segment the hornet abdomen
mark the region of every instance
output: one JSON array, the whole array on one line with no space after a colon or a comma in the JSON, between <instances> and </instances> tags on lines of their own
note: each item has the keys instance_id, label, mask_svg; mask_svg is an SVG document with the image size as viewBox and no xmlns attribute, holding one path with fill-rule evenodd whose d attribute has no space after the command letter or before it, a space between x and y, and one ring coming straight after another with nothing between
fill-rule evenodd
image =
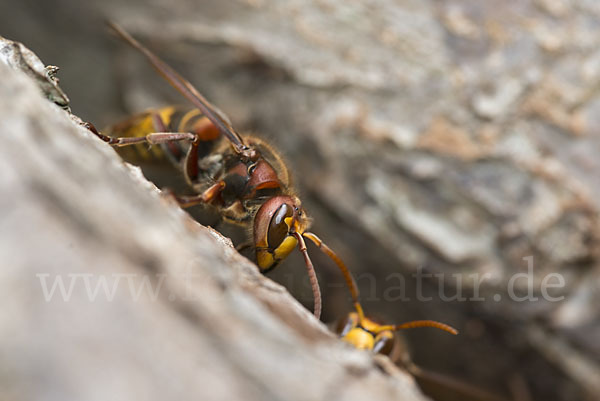
<instances>
[{"instance_id":1,"label":"hornet abdomen","mask_svg":"<svg viewBox=\"0 0 600 401\"><path fill-rule=\"evenodd\" d=\"M197 109L180 106L170 106L157 109L149 110L135 115L123 121L105 129L103 133L112 137L144 137L151 133L162 132L177 132L181 133L188 132L198 134L201 141L198 150L198 158L200 159L212 152L217 144L222 138L217 128ZM167 160L180 168L190 145L187 141L171 141L160 145L150 146L144 143L117 148L118 153L127 161L135 164L142 163L163 162Z\"/></svg>"}]
</instances>

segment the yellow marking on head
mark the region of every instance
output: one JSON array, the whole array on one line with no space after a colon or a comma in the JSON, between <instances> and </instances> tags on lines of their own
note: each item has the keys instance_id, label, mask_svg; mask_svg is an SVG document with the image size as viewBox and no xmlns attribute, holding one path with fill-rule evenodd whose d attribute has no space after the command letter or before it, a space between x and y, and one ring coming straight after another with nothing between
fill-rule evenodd
<instances>
[{"instance_id":1,"label":"yellow marking on head","mask_svg":"<svg viewBox=\"0 0 600 401\"><path fill-rule=\"evenodd\" d=\"M363 319L360 323L363 328L371 332L379 332L383 326L374 322L371 320L365 317L363 317Z\"/></svg>"},{"instance_id":2,"label":"yellow marking on head","mask_svg":"<svg viewBox=\"0 0 600 401\"><path fill-rule=\"evenodd\" d=\"M284 220L288 226L288 227L292 227L293 224L294 231L302 235L304 234L308 227L309 223L308 219L302 218L294 220L293 219L292 221L293 217L289 217Z\"/></svg>"},{"instance_id":3,"label":"yellow marking on head","mask_svg":"<svg viewBox=\"0 0 600 401\"><path fill-rule=\"evenodd\" d=\"M274 251L274 256L276 260L281 260L288 256L293 250L297 246L298 242L296 238L292 236L287 236L282 242Z\"/></svg>"},{"instance_id":4,"label":"yellow marking on head","mask_svg":"<svg viewBox=\"0 0 600 401\"><path fill-rule=\"evenodd\" d=\"M261 270L265 270L271 267L275 262L275 260L273 256L269 251L265 249L260 249L262 250L257 250L256 254L257 262L258 265Z\"/></svg>"},{"instance_id":5,"label":"yellow marking on head","mask_svg":"<svg viewBox=\"0 0 600 401\"><path fill-rule=\"evenodd\" d=\"M374 339L373 335L362 329L357 327L350 330L341 340L345 341L349 343L358 349L368 350L372 350L374 346Z\"/></svg>"},{"instance_id":6,"label":"yellow marking on head","mask_svg":"<svg viewBox=\"0 0 600 401\"><path fill-rule=\"evenodd\" d=\"M275 263L280 261L286 258L293 250L297 245L297 239L292 236L287 236L277 248L273 251L266 249L257 249L256 253L257 263L261 270L266 270L272 267Z\"/></svg>"}]
</instances>

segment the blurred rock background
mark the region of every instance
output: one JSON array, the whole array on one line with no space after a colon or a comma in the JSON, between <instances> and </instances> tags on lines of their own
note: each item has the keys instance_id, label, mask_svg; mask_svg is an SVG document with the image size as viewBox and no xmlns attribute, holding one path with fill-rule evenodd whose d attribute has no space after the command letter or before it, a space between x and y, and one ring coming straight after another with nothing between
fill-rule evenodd
<instances>
[{"instance_id":1,"label":"blurred rock background","mask_svg":"<svg viewBox=\"0 0 600 401\"><path fill-rule=\"evenodd\" d=\"M598 400L600 364L598 305L598 201L600 193L599 157L600 5L588 0L476 1L286 1L264 0L226 1L60 1L48 2L0 0L0 35L25 43L46 63L60 66L61 86L70 97L73 113L101 128L144 108L184 102L135 52L108 34L103 22L106 18L119 22L182 73L229 116L239 131L261 132L282 150L294 171L305 206L314 219L313 230L338 251L357 276L368 313L395 322L423 318L440 320L458 326L462 335L454 338L433 330L405 332L414 359L420 366L457 377L513 400ZM312 248L311 252L323 283L325 320L334 321L350 310L345 287L329 261ZM299 256L286 262L272 276L310 307L312 303ZM527 272L528 260L532 260L535 302L510 300L507 288L514 274ZM550 293L565 299L554 303L541 296L540 286L549 273L559 273L566 284ZM418 272L443 274L426 279L422 292L430 301L417 300L417 281L412 275ZM473 278L480 282L481 301L443 300L461 291L466 298L476 295ZM525 280L518 280L517 294L526 294Z\"/></svg>"}]
</instances>

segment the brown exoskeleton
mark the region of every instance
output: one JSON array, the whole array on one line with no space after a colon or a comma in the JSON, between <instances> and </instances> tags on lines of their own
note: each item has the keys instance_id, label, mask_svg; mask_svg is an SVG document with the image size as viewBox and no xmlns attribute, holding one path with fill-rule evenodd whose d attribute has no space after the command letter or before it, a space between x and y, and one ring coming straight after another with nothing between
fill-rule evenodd
<instances>
[{"instance_id":1,"label":"brown exoskeleton","mask_svg":"<svg viewBox=\"0 0 600 401\"><path fill-rule=\"evenodd\" d=\"M99 133L90 125L91 130L107 143L116 147L129 147L140 156L150 158L166 158L179 168L188 184L196 195L192 196L174 196L183 208L203 203L214 206L226 221L251 227L252 245L255 249L256 262L262 272L267 272L288 256L297 245L302 254L307 268L314 296L314 314L319 318L321 310L321 297L316 275L303 238L308 238L320 246L322 241L312 233L307 232L310 222L292 185L289 170L278 153L268 143L254 136L238 134L223 113L212 105L186 80L116 24L109 23L110 27L123 39L143 54L160 74L165 79L191 102L195 108L169 107L144 112L111 127L105 133ZM160 145L148 149L148 145Z\"/></svg>"}]
</instances>

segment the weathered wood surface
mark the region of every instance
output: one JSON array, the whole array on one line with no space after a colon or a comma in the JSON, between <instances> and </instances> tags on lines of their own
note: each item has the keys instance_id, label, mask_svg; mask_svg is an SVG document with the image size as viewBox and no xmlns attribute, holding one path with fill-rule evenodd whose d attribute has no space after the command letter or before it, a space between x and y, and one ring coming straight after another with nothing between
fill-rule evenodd
<instances>
[{"instance_id":1,"label":"weathered wood surface","mask_svg":"<svg viewBox=\"0 0 600 401\"><path fill-rule=\"evenodd\" d=\"M38 88L25 75L0 63L0 260L0 299L0 400L160 400L183 399L220 400L318 400L333 399L424 400L410 376L388 365L385 374L369 355L345 346L280 286L260 274L255 265L235 252L227 238L194 222L186 213L161 197L155 187L121 161L115 152L70 118L69 114L42 97ZM65 292L52 286L56 279L64 280Z\"/></svg>"}]
</instances>

